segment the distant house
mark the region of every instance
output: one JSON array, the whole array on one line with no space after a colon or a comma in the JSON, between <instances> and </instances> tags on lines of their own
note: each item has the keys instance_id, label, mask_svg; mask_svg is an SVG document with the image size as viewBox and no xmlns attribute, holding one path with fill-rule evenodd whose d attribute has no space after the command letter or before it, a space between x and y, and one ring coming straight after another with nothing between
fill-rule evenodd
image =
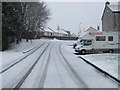
<instances>
[{"instance_id":1,"label":"distant house","mask_svg":"<svg viewBox=\"0 0 120 90\"><path fill-rule=\"evenodd\" d=\"M110 4L110 2L106 2L105 5L105 6L102 18L101 17L102 23L102 30L105 31L116 31L120 30L120 19L119 21L120 17L119 19L120 15L120 9L118 9L118 4L113 4L115 5Z\"/></svg>"},{"instance_id":2,"label":"distant house","mask_svg":"<svg viewBox=\"0 0 120 90\"><path fill-rule=\"evenodd\" d=\"M83 39L81 38L88 39L90 36L91 38L91 33L98 32L100 32L95 29L96 28L91 27L89 28L85 31L85 33L79 38Z\"/></svg>"},{"instance_id":3,"label":"distant house","mask_svg":"<svg viewBox=\"0 0 120 90\"><path fill-rule=\"evenodd\" d=\"M43 32L43 35L41 36L50 38L59 37L64 37L68 36L68 33L62 30L56 31L55 31L49 27L48 27L44 29L40 32Z\"/></svg>"},{"instance_id":4,"label":"distant house","mask_svg":"<svg viewBox=\"0 0 120 90\"><path fill-rule=\"evenodd\" d=\"M53 34L53 36L59 36L59 33L54 31Z\"/></svg>"},{"instance_id":5,"label":"distant house","mask_svg":"<svg viewBox=\"0 0 120 90\"><path fill-rule=\"evenodd\" d=\"M66 31L60 30L59 31L59 36L68 36L68 33L64 32Z\"/></svg>"},{"instance_id":6,"label":"distant house","mask_svg":"<svg viewBox=\"0 0 120 90\"><path fill-rule=\"evenodd\" d=\"M77 35L73 33L69 35L72 37L77 37Z\"/></svg>"},{"instance_id":7,"label":"distant house","mask_svg":"<svg viewBox=\"0 0 120 90\"><path fill-rule=\"evenodd\" d=\"M97 31L95 28L91 27L89 28L84 32L88 32Z\"/></svg>"},{"instance_id":8,"label":"distant house","mask_svg":"<svg viewBox=\"0 0 120 90\"><path fill-rule=\"evenodd\" d=\"M49 28L45 28L47 29L44 29L44 36L53 36L53 30L52 32Z\"/></svg>"}]
</instances>

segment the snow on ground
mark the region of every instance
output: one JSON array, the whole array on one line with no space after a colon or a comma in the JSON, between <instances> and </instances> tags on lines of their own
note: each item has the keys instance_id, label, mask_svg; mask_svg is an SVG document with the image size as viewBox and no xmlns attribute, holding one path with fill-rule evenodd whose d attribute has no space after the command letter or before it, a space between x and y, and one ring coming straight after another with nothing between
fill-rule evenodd
<instances>
[{"instance_id":1,"label":"snow on ground","mask_svg":"<svg viewBox=\"0 0 120 90\"><path fill-rule=\"evenodd\" d=\"M0 52L0 70L2 66L2 52ZM2 75L0 73L0 90L1 90L2 86Z\"/></svg>"},{"instance_id":2,"label":"snow on ground","mask_svg":"<svg viewBox=\"0 0 120 90\"><path fill-rule=\"evenodd\" d=\"M95 71L97 70L95 69L91 66L89 65L80 58L79 59L79 55L78 55L73 54L75 53L73 48L72 46L68 46L67 42L65 46L65 44L61 46L63 47L61 47L63 52L63 53L73 69L77 72L82 79L88 86L90 88L110 88L117 87L115 83L113 83L113 81L108 78L101 73Z\"/></svg>"},{"instance_id":3,"label":"snow on ground","mask_svg":"<svg viewBox=\"0 0 120 90\"><path fill-rule=\"evenodd\" d=\"M68 74L68 70L65 64L64 65L64 60L63 62L61 55L60 57L59 48L59 44L58 42L55 46L54 44L54 48L52 48L51 55L50 59L51 59L48 70L46 76L45 85L44 83L44 88L73 88L78 87L75 82L75 79L74 81L72 77L71 79L71 73L69 72Z\"/></svg>"},{"instance_id":4,"label":"snow on ground","mask_svg":"<svg viewBox=\"0 0 120 90\"><path fill-rule=\"evenodd\" d=\"M63 43L61 47L62 52L67 60L70 64L71 66L78 74L88 86L88 87L93 88L93 87L96 88L105 87L110 88L117 87L116 83L115 83L108 78L107 78L99 73L98 74L94 68L90 66L76 55L75 56L74 51L72 47L74 41L68 41L53 39L52 41L58 44L59 47L59 44ZM60 48L56 46L56 48L54 47L51 52L51 60L50 65L48 69L48 73L46 77L45 87L59 87L60 83L59 83L54 82L57 80L55 79L56 77L59 82L59 78L60 80L61 83L64 81L65 84L66 82L66 87L74 87L74 86L69 78L69 76L65 70L64 68L64 64L60 64L59 61L60 63L62 59L58 58L58 55L59 54L60 57L60 55L59 51L58 53L57 55L56 50L60 50L58 49ZM3 61L5 64L5 62L7 63L10 61L15 59L21 56L21 55L25 55L22 52L30 49L41 43L41 41L46 41L48 40L41 39L43 40L39 39L41 40L33 40L32 45L31 42L25 42L25 40L22 41L19 45L15 45L10 49L4 52L1 52L0 55L3 57L0 61L4 60ZM96 62L101 64L99 65L102 65L101 68L104 68L108 66L108 71L114 71L114 75L116 71L117 72L116 68L112 68L117 66L119 65L115 64L119 62L115 59L119 56L112 54L101 54L103 55L98 54L94 54L92 55L86 55L82 56L85 57L92 61L92 62L96 63ZM32 60L36 59L39 54L41 50L39 50L33 54L24 61L19 63L15 68L9 70L5 73L3 73L4 79L2 80L6 80L3 82L7 83L7 80L10 80L10 81L13 82L12 79L13 79L18 76L16 75L20 72L18 71L23 72L25 66L27 68L29 67L25 65L30 65L28 64L32 62L31 58ZM11 75L13 75L14 74L8 71L11 71L15 73L17 72L18 73L14 76ZM32 75L31 78L35 78L33 77L37 74L33 73L35 74L30 74ZM45 53L41 59L43 58L47 58ZM50 79L52 79L51 77L53 77L53 79L52 84ZM76 77L73 77L73 82L74 81L76 82L74 79ZM30 60L29 63L24 63L29 61L26 60ZM95 59L99 57L99 59L95 60ZM100 63L100 59L101 61L102 59L102 63ZM14 77L13 78L10 77L8 76L10 76ZM62 84L61 85L62 86L64 87L64 85ZM55 86L56 83L58 86ZM48 53L47 50L46 53ZM60 77L62 78L60 79L59 76ZM37 79L39 80L40 79L36 78ZM89 58L91 57L92 59ZM22 69L21 67L22 64ZM29 85L28 82L27 84ZM57 43L58 41L59 43ZM93 59L94 57L94 61ZM113 62L114 60L114 64ZM19 70L20 68L21 70ZM35 70L37 70L36 68ZM40 75L39 73L38 75ZM12 80L9 79L10 78ZM30 78L29 80L31 80ZM1 79L0 81L2 81ZM9 58L9 61L8 60ZM58 72L60 73L57 73Z\"/></svg>"},{"instance_id":5,"label":"snow on ground","mask_svg":"<svg viewBox=\"0 0 120 90\"><path fill-rule=\"evenodd\" d=\"M2 66L2 52L0 52L0 70Z\"/></svg>"},{"instance_id":6,"label":"snow on ground","mask_svg":"<svg viewBox=\"0 0 120 90\"><path fill-rule=\"evenodd\" d=\"M106 53L102 54L97 54L85 55L81 55L81 57L85 58L87 60L97 66L103 70L107 72L113 76L117 78L118 78L118 57L120 54L119 54Z\"/></svg>"},{"instance_id":7,"label":"snow on ground","mask_svg":"<svg viewBox=\"0 0 120 90\"><path fill-rule=\"evenodd\" d=\"M119 59L118 58L120 54L116 53L104 53L100 54L95 54L83 55L79 55L84 58L90 62L97 66L108 73L117 78L118 78L118 63ZM74 41L67 41L66 44L69 45L73 45ZM72 50L68 49L69 52L71 52L71 51ZM74 48L72 52L75 53L74 52ZM70 47L71 49L73 48L71 47Z\"/></svg>"},{"instance_id":8,"label":"snow on ground","mask_svg":"<svg viewBox=\"0 0 120 90\"><path fill-rule=\"evenodd\" d=\"M1 58L0 61L2 60L2 66L3 65L14 60L19 58L20 57L24 55L23 51L24 52L27 51L33 48L39 44L42 43L40 42L45 40L41 39L38 39L32 40L32 44L31 41L27 42L23 39L19 44L15 44L15 43L12 44L10 49L0 53L0 56L2 53L2 59Z\"/></svg>"}]
</instances>

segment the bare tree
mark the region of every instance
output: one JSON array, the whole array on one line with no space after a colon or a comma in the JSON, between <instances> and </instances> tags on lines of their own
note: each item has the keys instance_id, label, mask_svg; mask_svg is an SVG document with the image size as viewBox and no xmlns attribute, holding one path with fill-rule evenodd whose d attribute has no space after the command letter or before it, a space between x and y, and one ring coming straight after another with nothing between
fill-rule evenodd
<instances>
[{"instance_id":1,"label":"bare tree","mask_svg":"<svg viewBox=\"0 0 120 90\"><path fill-rule=\"evenodd\" d=\"M3 27L2 38L5 40L2 43L5 45L1 45L6 47L3 47L3 50L8 48L10 43L14 42L16 39L16 43L20 43L19 42L23 36L23 33L26 40L27 42L30 39L34 38L35 35L37 30L38 30L38 28L44 27L47 22L48 18L49 20L50 12L48 8L47 10L47 7L44 2L3 2L2 5L2 29Z\"/></svg>"},{"instance_id":2,"label":"bare tree","mask_svg":"<svg viewBox=\"0 0 120 90\"><path fill-rule=\"evenodd\" d=\"M32 31L33 32L34 32L38 30L37 28L43 27L46 23L48 19L49 20L50 11L45 7L47 7L44 2L39 2L41 3L37 2L27 2L25 3L24 12L25 10L24 15L24 23L26 35L26 40L27 42L29 38L33 38L34 37L30 36Z\"/></svg>"}]
</instances>

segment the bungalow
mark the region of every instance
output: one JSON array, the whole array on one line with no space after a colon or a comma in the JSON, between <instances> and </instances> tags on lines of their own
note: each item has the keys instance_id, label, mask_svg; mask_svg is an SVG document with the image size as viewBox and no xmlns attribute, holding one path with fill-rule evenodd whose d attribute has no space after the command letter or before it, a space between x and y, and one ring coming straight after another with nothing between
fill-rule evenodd
<instances>
[{"instance_id":1,"label":"bungalow","mask_svg":"<svg viewBox=\"0 0 120 90\"><path fill-rule=\"evenodd\" d=\"M48 36L46 37L50 36L53 36L53 30L52 32L49 28L45 28L47 29L44 29L44 35L42 36Z\"/></svg>"}]
</instances>

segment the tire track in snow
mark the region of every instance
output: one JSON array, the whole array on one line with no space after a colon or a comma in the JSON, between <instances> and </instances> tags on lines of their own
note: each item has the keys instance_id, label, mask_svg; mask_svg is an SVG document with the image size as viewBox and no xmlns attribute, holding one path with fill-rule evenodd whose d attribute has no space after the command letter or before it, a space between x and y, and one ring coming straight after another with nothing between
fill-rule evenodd
<instances>
[{"instance_id":1,"label":"tire track in snow","mask_svg":"<svg viewBox=\"0 0 120 90\"><path fill-rule=\"evenodd\" d=\"M37 63L34 68L29 75L21 86L20 88L43 88L46 75L47 70L49 63L48 59L51 57L49 55L50 51L51 47L52 49L53 43L51 43L47 49L46 49L44 53L41 57Z\"/></svg>"},{"instance_id":2,"label":"tire track in snow","mask_svg":"<svg viewBox=\"0 0 120 90\"><path fill-rule=\"evenodd\" d=\"M53 47L53 44L50 49L48 57L45 64L41 78L39 84L38 88L43 88L44 86L46 76L48 68L50 61L51 55L51 51Z\"/></svg>"},{"instance_id":3,"label":"tire track in snow","mask_svg":"<svg viewBox=\"0 0 120 90\"><path fill-rule=\"evenodd\" d=\"M58 53L56 50L56 54L57 53L59 58L61 59L59 60L61 63L65 68L71 78L77 86L77 87L81 88L81 86L78 82L78 80L76 80L76 78L73 73L73 71L72 73L70 68L66 63L61 55L59 48L59 45L58 48Z\"/></svg>"},{"instance_id":4,"label":"tire track in snow","mask_svg":"<svg viewBox=\"0 0 120 90\"><path fill-rule=\"evenodd\" d=\"M31 55L36 51L42 46L44 45L44 43L39 46L33 51L19 59L13 62L6 65L5 66L0 72L1 75L3 73L15 65L19 63L29 56Z\"/></svg>"},{"instance_id":5,"label":"tire track in snow","mask_svg":"<svg viewBox=\"0 0 120 90\"><path fill-rule=\"evenodd\" d=\"M59 69L59 65L57 64L57 60L54 55L54 63L56 67L58 73L60 84L61 82L61 88L65 88L65 85L64 80L61 74ZM56 48L53 50L55 51L57 50L54 50L58 48L57 47L53 47ZM57 52L56 53L58 56Z\"/></svg>"},{"instance_id":6,"label":"tire track in snow","mask_svg":"<svg viewBox=\"0 0 120 90\"><path fill-rule=\"evenodd\" d=\"M70 74L68 75L72 75L71 76L79 88L84 88L84 90L87 88L89 88L82 79L72 67L63 54L61 50L61 43L59 46L59 52L61 56L63 59L61 60L65 60L64 61L63 65L64 63L67 69Z\"/></svg>"},{"instance_id":7,"label":"tire track in snow","mask_svg":"<svg viewBox=\"0 0 120 90\"><path fill-rule=\"evenodd\" d=\"M25 80L31 72L41 57L47 49L50 44L50 42L45 49L45 51L44 49L42 53L39 57L31 67L29 70L23 77L15 87L16 88L20 88L22 84L23 84Z\"/></svg>"},{"instance_id":8,"label":"tire track in snow","mask_svg":"<svg viewBox=\"0 0 120 90\"><path fill-rule=\"evenodd\" d=\"M11 81L9 86L5 86L8 88L20 88L21 86L29 75L34 68L37 63L40 59L41 57L47 49L50 44L51 43L49 43L42 52L39 56L36 61L33 61L35 62L31 65L30 65L28 69L22 72L21 71L21 75L18 75L15 79L14 77L15 82L13 83L11 82L13 81Z\"/></svg>"}]
</instances>

